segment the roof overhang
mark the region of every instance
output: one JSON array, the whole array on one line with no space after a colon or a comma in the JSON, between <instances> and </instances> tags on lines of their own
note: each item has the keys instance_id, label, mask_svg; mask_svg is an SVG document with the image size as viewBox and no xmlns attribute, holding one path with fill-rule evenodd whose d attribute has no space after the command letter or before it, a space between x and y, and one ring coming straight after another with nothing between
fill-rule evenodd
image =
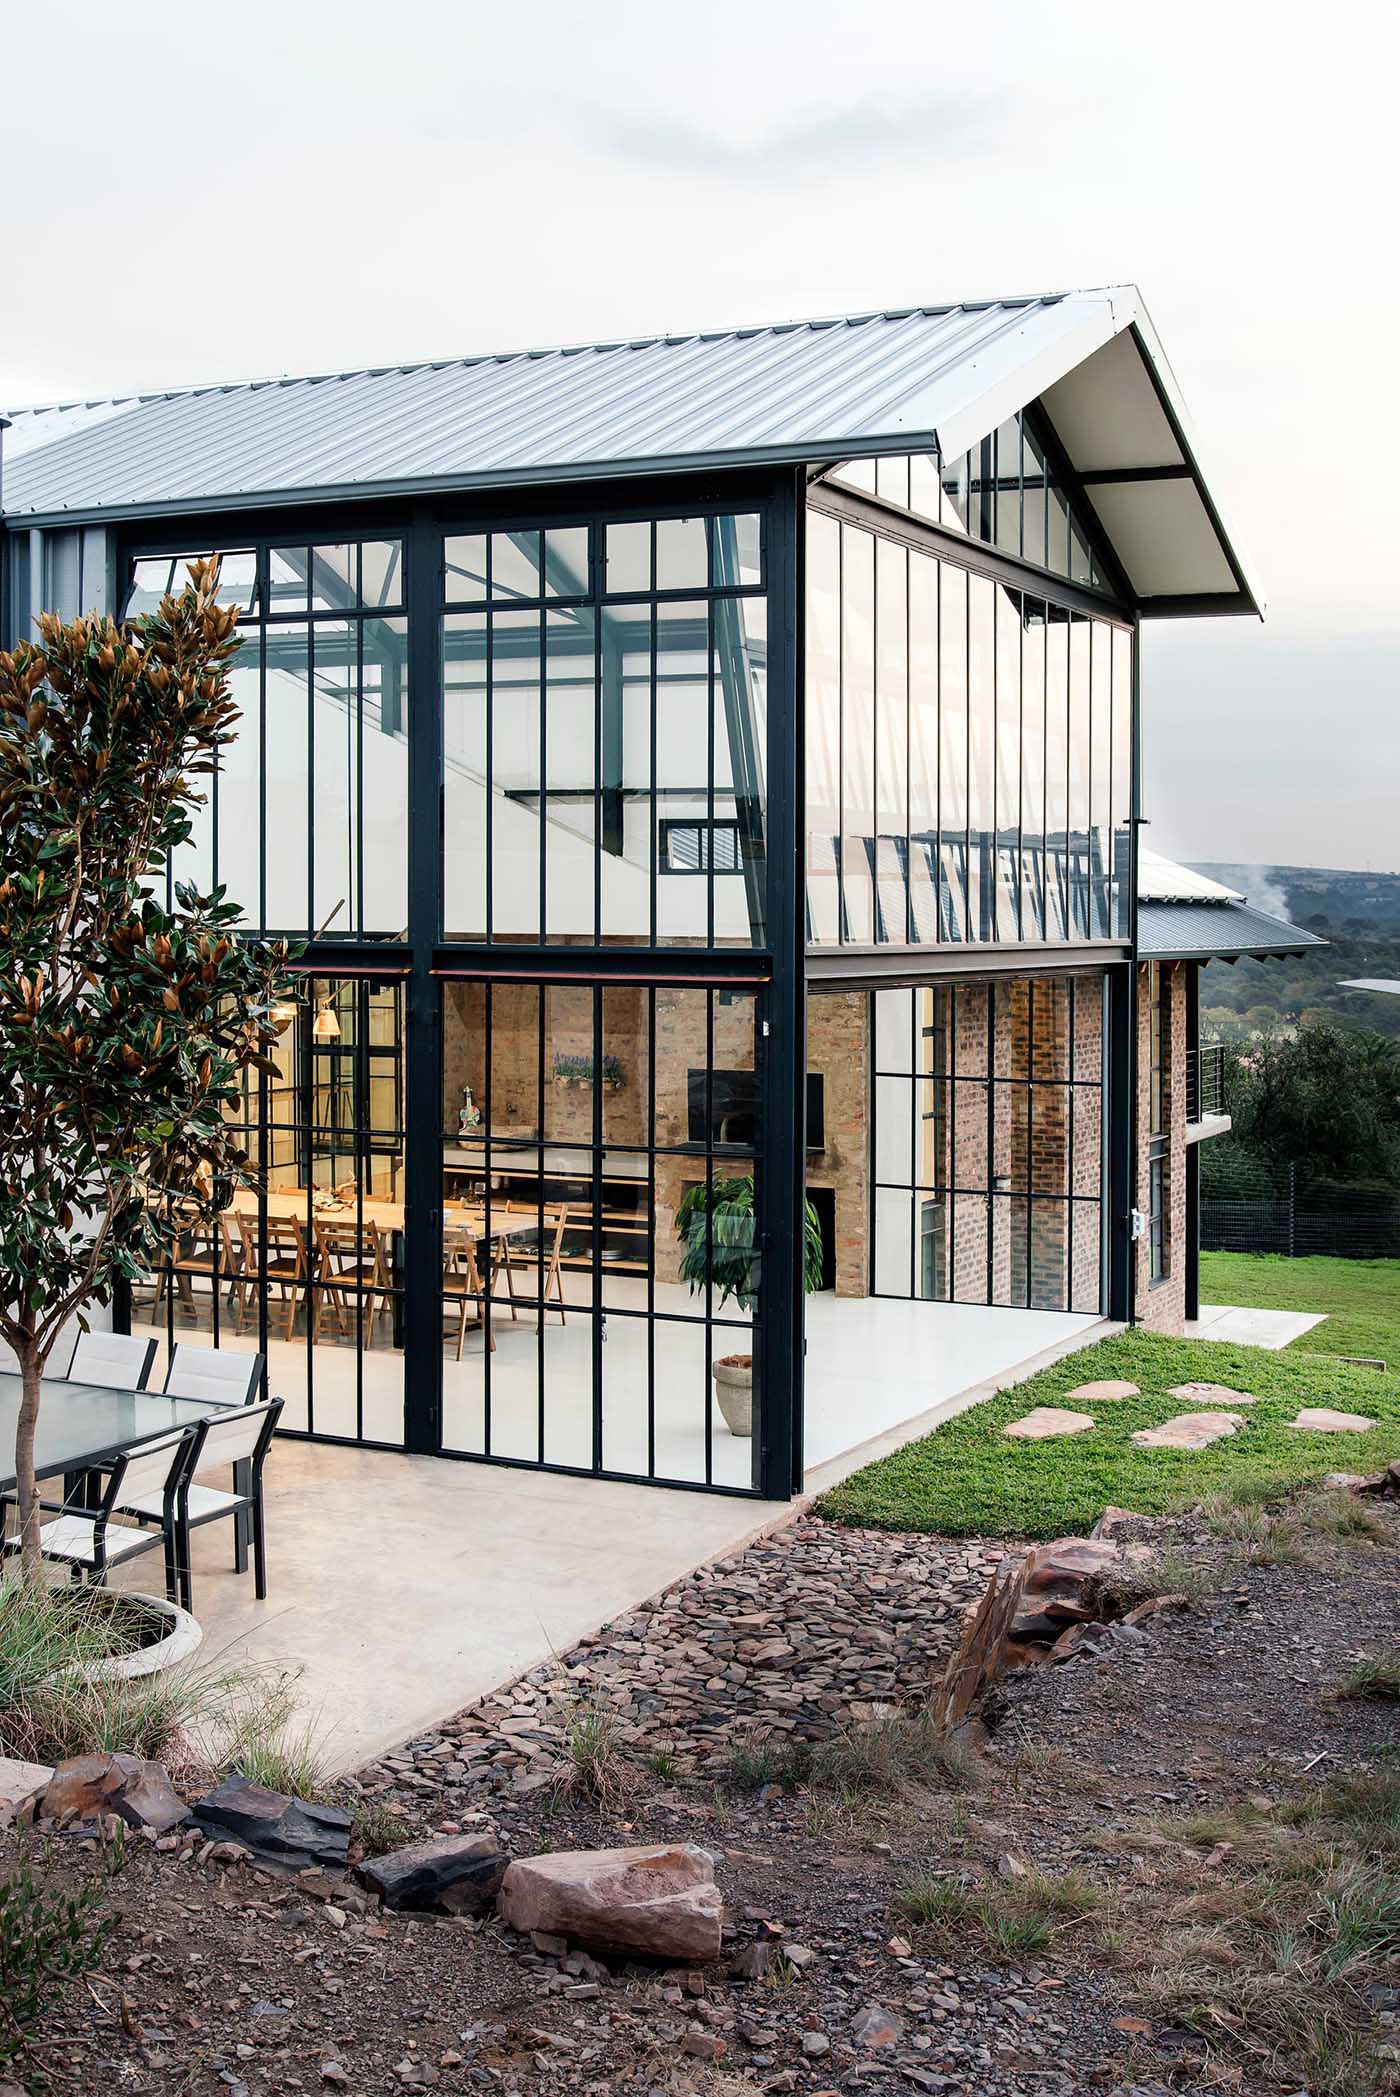
<instances>
[{"instance_id":1,"label":"roof overhang","mask_svg":"<svg viewBox=\"0 0 1400 2097\"><path fill-rule=\"evenodd\" d=\"M1155 901L1139 896L1137 914L1137 948L1139 959L1157 961L1198 961L1278 958L1301 953L1328 943L1318 936L1238 901Z\"/></svg>"}]
</instances>

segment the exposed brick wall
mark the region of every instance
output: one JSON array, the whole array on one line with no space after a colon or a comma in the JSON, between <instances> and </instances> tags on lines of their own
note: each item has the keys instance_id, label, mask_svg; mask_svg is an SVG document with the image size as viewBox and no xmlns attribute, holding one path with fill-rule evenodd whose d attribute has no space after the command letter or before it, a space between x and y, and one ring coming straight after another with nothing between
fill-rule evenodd
<instances>
[{"instance_id":1,"label":"exposed brick wall","mask_svg":"<svg viewBox=\"0 0 1400 2097\"><path fill-rule=\"evenodd\" d=\"M824 1149L807 1155L808 1188L835 1190L835 1293L839 1296L863 1296L869 1291L869 1141L871 1076L867 995L863 993L820 994L809 997L807 1009L807 1062L809 1070L824 1077Z\"/></svg>"},{"instance_id":2,"label":"exposed brick wall","mask_svg":"<svg viewBox=\"0 0 1400 2097\"><path fill-rule=\"evenodd\" d=\"M1185 1263L1186 1253L1185 1176L1186 964L1174 963L1163 967L1163 996L1170 1014L1168 1051L1163 1062L1163 1119L1168 1137L1164 1169L1164 1200L1166 1278L1154 1283L1150 1277L1150 1239L1146 1236L1136 1241L1136 1317L1140 1324L1163 1333L1180 1333L1185 1323ZM1150 1130L1151 1010L1146 965L1138 968L1137 1039L1138 1182L1136 1204L1145 1216L1150 1212Z\"/></svg>"}]
</instances>

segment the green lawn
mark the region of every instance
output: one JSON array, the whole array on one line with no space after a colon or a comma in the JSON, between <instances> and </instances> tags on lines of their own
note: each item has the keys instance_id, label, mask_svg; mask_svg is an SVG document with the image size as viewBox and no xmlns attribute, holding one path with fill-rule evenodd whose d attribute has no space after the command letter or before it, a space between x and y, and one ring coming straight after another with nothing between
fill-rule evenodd
<instances>
[{"instance_id":1,"label":"green lawn","mask_svg":"<svg viewBox=\"0 0 1400 2097\"><path fill-rule=\"evenodd\" d=\"M1208 1303L1327 1312L1327 1320L1292 1344L1292 1351L1372 1357L1385 1360L1391 1369L1400 1369L1400 1259L1364 1261L1321 1257L1288 1258L1281 1256L1211 1252L1200 1255L1200 1289L1202 1300Z\"/></svg>"},{"instance_id":2,"label":"green lawn","mask_svg":"<svg viewBox=\"0 0 1400 2097\"><path fill-rule=\"evenodd\" d=\"M1086 1348L937 1429L933 1434L864 1469L822 1498L820 1512L851 1525L943 1534L1043 1538L1087 1531L1108 1503L1150 1514L1192 1504L1213 1489L1250 1480L1289 1486L1334 1469L1373 1471L1400 1454L1400 1375L1358 1368L1291 1349L1280 1352L1208 1342L1173 1340L1133 1330ZM1129 1439L1131 1432L1186 1408L1166 1394L1169 1386L1191 1380L1213 1381L1250 1393L1259 1400L1236 1435L1197 1452L1139 1449ZM1081 1382L1112 1376L1139 1384L1140 1398L1091 1409L1098 1423L1092 1432L1041 1443L1007 1441L999 1430L1038 1404L1064 1404L1067 1391ZM1326 1405L1376 1418L1379 1426L1366 1435L1327 1435L1295 1431L1288 1424L1300 1406ZM1240 1302L1251 1299L1212 1281L1206 1300ZM1386 1354L1400 1369L1400 1348L1361 1344L1345 1350ZM1352 1262L1252 1262L1256 1265L1336 1267Z\"/></svg>"}]
</instances>

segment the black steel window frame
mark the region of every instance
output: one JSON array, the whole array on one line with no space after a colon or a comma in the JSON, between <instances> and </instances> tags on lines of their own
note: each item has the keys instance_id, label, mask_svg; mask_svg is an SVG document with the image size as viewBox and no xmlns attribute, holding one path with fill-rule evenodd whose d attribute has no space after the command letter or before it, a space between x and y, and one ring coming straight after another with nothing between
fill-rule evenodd
<instances>
[{"instance_id":1,"label":"black steel window frame","mask_svg":"<svg viewBox=\"0 0 1400 2097\"><path fill-rule=\"evenodd\" d=\"M1166 1136L1153 1136L1148 1151L1148 1267L1150 1284L1157 1286L1170 1278L1171 1270L1170 1232L1167 1213L1168 1145Z\"/></svg>"},{"instance_id":2,"label":"black steel window frame","mask_svg":"<svg viewBox=\"0 0 1400 2097\"><path fill-rule=\"evenodd\" d=\"M445 1454L558 1472L681 1487L742 1490L716 1483L711 1371L725 1334L761 1359L764 1353L763 1272L767 1244L762 1106L767 1044L766 984L749 976L724 986L679 976L670 987L705 1001L704 1021L692 1050L704 1069L704 1126L713 1128L716 1105L716 1007L743 998L752 1005L750 1047L758 1114L752 1143L657 1139L657 998L669 986L618 975L561 977L464 971L447 965L438 971L439 981L477 983L483 992L480 1167L486 1243L490 1244L493 1209L511 1198L492 1194L495 1181L510 1178L513 1158L536 1187L536 1233L541 1246L548 1236L547 1181L571 1178L588 1182L587 1211L574 1228L589 1239L588 1255L566 1259L565 1266L588 1274L588 1296L566 1300L568 1315L591 1323L591 1461L583 1466L548 1457L550 1381L545 1259L536 1261L536 1292L515 1296L516 1303L541 1312L537 1327L535 1456L502 1456L492 1448L492 1351L488 1341L482 1352L483 1448L445 1445ZM688 1161L704 1181L708 1214L716 1182L750 1173L755 1177L755 1254L760 1284L760 1301L749 1319L726 1310L712 1281L692 1294L695 1310L668 1311L658 1307L656 1290L657 1160ZM657 1326L703 1329L704 1379L695 1401L703 1410L703 1480L657 1470ZM550 1135L549 995L562 989L589 998L592 1122L587 1137ZM537 1137L493 1136L494 1030L497 1000L523 991L535 993L534 1115ZM642 1474L608 1464L608 1324L614 1320L647 1325L646 1467ZM640 996L644 1004L647 1075L643 1141L620 1139L608 1126L605 1085L596 1076L619 1043L609 1021L608 992L622 989ZM645 1305L627 1305L608 1292L606 1164L612 1159L641 1161L646 1225ZM511 1311L483 1276L481 1292L471 1298L485 1334L506 1329ZM548 1151L585 1150L587 1168L548 1166ZM748 1491L761 1492L761 1434L752 1442L753 1474ZM442 1151L461 1147L461 1138L443 1128ZM755 1412L761 1422L764 1394L755 1377ZM476 1178L478 1168L457 1167L464 1177ZM511 1023L523 1023L517 1004Z\"/></svg>"},{"instance_id":3,"label":"black steel window frame","mask_svg":"<svg viewBox=\"0 0 1400 2097\"><path fill-rule=\"evenodd\" d=\"M391 660L366 648L366 631L373 626L397 637L402 675L394 702L402 719L392 727L384 733L405 732L408 706L405 562L402 530L366 531L342 514L339 538L298 536L294 530L273 530L215 539L195 519L180 543L124 547L120 565L122 618L128 616L139 568L169 563L168 582L179 590L185 560L213 551L254 560L252 587L225 588L225 601L240 603L239 633L256 638L258 678L257 713L258 781L257 834L258 890L256 898L239 897L250 923L272 936L400 943L406 927L365 929L366 669ZM286 917L269 893L268 786L269 646L278 635L302 639L306 698L305 741L305 892L310 904L305 924ZM354 748L354 790L345 839L355 870L348 894L320 893L318 847L327 831L324 818L318 823L316 718L318 634L327 666L339 653L330 632L343 626L353 651L342 665L354 675L348 723ZM394 591L382 604L362 601L363 549L387 545ZM208 779L211 882L221 881L221 782L226 762L221 752ZM278 599L273 560L298 553L307 556L301 607ZM352 570L343 605L311 607L318 589L329 593L340 579L318 553L322 549L348 552ZM370 796L377 790L373 776L367 785Z\"/></svg>"},{"instance_id":4,"label":"black steel window frame","mask_svg":"<svg viewBox=\"0 0 1400 2097\"><path fill-rule=\"evenodd\" d=\"M935 824L919 831L913 815L913 624L906 578L904 634L903 830L893 841L902 854L903 927L884 918L880 887L880 752L882 733L877 667L869 746L872 834L865 843L878 949L1017 944L1092 944L1118 954L1126 951L1133 921L1131 828L1135 806L1138 656L1137 622L1122 606L865 497L823 481L808 489L808 507L837 525L838 707L837 799L834 859L837 937L816 940L813 951L866 950L872 943L850 936L845 881L847 734L844 651L846 527L967 575L963 689L962 823L945 828L948 803L943 781L942 580L934 652L940 684L933 736L936 763ZM974 871L971 782L974 729L971 702L971 582L980 576L1016 601L1019 656L1015 675L1016 806L1003 827L997 811L990 836L979 837ZM1086 701L1089 711L1083 785L1085 816L1082 870L1070 826L1056 844L1050 832L1051 705L1063 712L1063 795L1067 826L1075 766L1072 634L1088 622ZM1046 629L1039 694L1040 824L1026 822L1025 634L1028 622L1040 618ZM1094 628L1108 630L1107 734L1099 742L1094 735ZM1003 701L996 676L997 622L993 605L992 717L984 724L994 811L1000 797L997 742ZM934 937L916 938L915 881L916 845L926 857L933 894ZM1048 628L1068 623L1064 693L1051 696ZM1015 925L1003 926L998 897L1001 863L1009 854L1015 869ZM1095 809L1106 796L1106 859L1094 865ZM963 895L954 897L944 876L950 854L963 868ZM874 600L873 662L880 658L879 595ZM821 841L808 833L805 855L811 867ZM1055 898L1063 930L1057 939L1049 930ZM1095 778L1095 750L1102 754L1107 778ZM1126 664L1113 635L1128 641ZM808 709L812 704L809 663L805 670Z\"/></svg>"},{"instance_id":5,"label":"black steel window frame","mask_svg":"<svg viewBox=\"0 0 1400 2097\"><path fill-rule=\"evenodd\" d=\"M593 946L615 941L637 949L667 945L658 914L658 878L671 872L659 859L660 802L673 792L705 802L705 821L714 825L717 793L733 796L749 922L748 949L769 946L766 892L768 849L763 766L743 738L747 691L739 692L725 673L745 602L768 608L769 580L741 581L736 543L720 527L746 517L759 519L760 549L772 533L764 506L706 494L690 501L598 509L582 503L543 513L537 505L501 516L466 515L443 535L441 679L447 683L449 637L478 622L482 640L484 826L481 847L483 902L481 932L456 930L447 920L456 903L444 890L440 937L463 950L534 951L590 943L583 934L550 938L547 805L559 792L548 785L550 621L574 613L591 624L594 778L584 793L592 802ZM524 618L534 619L539 780L519 797L534 801L540 817L534 939L496 925L494 830L497 635ZM662 636L674 633L668 615L694 610L706 667L706 776L692 788L675 789L658 781L658 691L665 678ZM647 799L648 925L645 938L621 934L604 922L604 858L624 855L624 804L637 796ZM629 612L646 616L631 623L649 628L648 783L631 793L624 784L624 644L609 622ZM664 528L696 524L703 529L705 581L662 583ZM614 587L609 573L613 532L649 532L645 587ZM537 592L497 589L495 541L509 542L519 555L528 539L536 540ZM551 577L549 540L553 534L587 537L583 586L562 588ZM738 749L730 748L733 785L716 789L716 700L722 700ZM450 549L475 539L485 542L480 577L453 561ZM704 949L718 947L713 872L704 869L708 889ZM443 801L445 821L448 707L443 693Z\"/></svg>"},{"instance_id":6,"label":"black steel window frame","mask_svg":"<svg viewBox=\"0 0 1400 2097\"><path fill-rule=\"evenodd\" d=\"M658 864L670 875L738 875L743 871L740 853L740 827L737 821L726 818L677 817L659 819ZM695 854L694 861L673 861L670 854L681 835L694 837ZM715 847L720 838L732 840L732 859L730 863L716 864Z\"/></svg>"},{"instance_id":7,"label":"black steel window frame","mask_svg":"<svg viewBox=\"0 0 1400 2097\"><path fill-rule=\"evenodd\" d=\"M1108 1178L1110 1159L1107 984L1104 975L1089 973L977 979L971 983L938 981L912 986L910 1052L906 1068L893 1069L881 1061L874 992L869 1011L870 1125L870 1198L868 1214L872 1296L922 1300L917 1267L924 1228L911 1232L911 1263L908 1290L878 1289L878 1194L883 1189L947 1207L947 1226L943 1244L949 1292L933 1300L1015 1309L1084 1310L1071 1301L1050 1306L1032 1301L1035 1208L1062 1211L1066 1223L1065 1276L1068 1295L1074 1296L1075 1219L1079 1211L1093 1208L1098 1214L1098 1297L1093 1309L1103 1312L1108 1288L1107 1257ZM1028 1183L1022 1187L971 1186L955 1177L928 1182L916 1176L921 1126L929 1117L918 1110L922 1087L933 1099L932 1117L948 1130L947 1147L956 1168L959 1087L982 1088L986 1098L976 1107L989 1174L995 1161L998 1098L1024 1092ZM1036 1092L1049 1088L1065 1093L1065 1191L1058 1193L1034 1192L1029 1184ZM879 1171L879 1098L881 1078L898 1080L910 1086L910 1176L906 1181L882 1178ZM1025 1300L998 1297L995 1286L996 1235L991 1225L996 1201L1025 1204ZM1023 985L1029 1001L1027 1022L1033 1057L1028 1075L997 1075L997 988L1003 984ZM1066 990L1065 1072L1061 1077L1037 1072L1033 1052L1036 991L1049 984ZM956 1296L958 1203L969 1199L985 1201L985 1295ZM960 1070L957 1054L957 1000L971 991L986 997L986 1052L979 1069ZM1073 1192L1076 1131L1086 1116L1097 1131L1100 1163L1099 1187L1092 1196ZM1098 1012L1101 1044L1096 1077L1084 1078L1076 1069L1080 1010L1086 998ZM926 990L934 993L935 1017L930 1027L919 1026L920 998ZM926 1067L914 1038L934 1045Z\"/></svg>"},{"instance_id":8,"label":"black steel window frame","mask_svg":"<svg viewBox=\"0 0 1400 2097\"><path fill-rule=\"evenodd\" d=\"M688 971L723 984L748 974L770 982L762 1106L766 1207L761 1434L754 1450L763 1498L787 1498L802 1487L802 1236L805 1039L804 927L800 865L803 813L801 670L804 471L794 468L624 479L527 490L467 490L391 503L345 500L241 509L218 505L157 521L132 519L112 535L112 575L125 579L133 560L210 548L403 540L408 633L408 802L408 927L402 943L311 938L301 965L313 975L394 973L404 985L406 1121L404 1272L431 1276L431 1285L404 1288L405 1449L414 1454L450 1455L442 1446L441 1197L439 972L464 972L480 957L504 969L571 978L589 973L669 980ZM584 516L600 524L648 516L755 513L764 517L768 675L765 948L503 947L489 956L438 938L442 882L442 715L439 632L444 538L471 529L539 528Z\"/></svg>"},{"instance_id":9,"label":"black steel window frame","mask_svg":"<svg viewBox=\"0 0 1400 2097\"><path fill-rule=\"evenodd\" d=\"M970 541L996 550L1023 564L1051 589L1068 583L1125 608L1133 602L1133 590L1093 506L1092 495L1070 460L1039 401L1029 403L966 452L944 461L935 447L924 454L898 454L857 459L825 472L816 487L850 488L894 514L915 518L956 536L956 528L912 507L910 468L915 457L924 457L935 477L939 495L953 506ZM1051 563L1051 509L1056 495L1063 500L1066 565L1061 568ZM1039 532L1028 530L1027 489L1040 493ZM1040 473L1025 475L1025 445L1038 454ZM1085 573L1076 573L1075 540L1083 547Z\"/></svg>"}]
</instances>

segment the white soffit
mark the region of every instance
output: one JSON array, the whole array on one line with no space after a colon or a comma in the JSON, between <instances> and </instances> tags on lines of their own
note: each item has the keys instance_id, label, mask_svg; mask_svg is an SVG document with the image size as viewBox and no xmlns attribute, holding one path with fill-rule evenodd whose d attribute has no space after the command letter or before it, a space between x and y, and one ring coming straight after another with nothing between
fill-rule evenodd
<instances>
[{"instance_id":1,"label":"white soffit","mask_svg":"<svg viewBox=\"0 0 1400 2097\"><path fill-rule=\"evenodd\" d=\"M1134 334L1126 332L1116 336L1047 390L1042 401L1074 466L1079 472L1184 465L1184 458L1167 415L1149 379Z\"/></svg>"},{"instance_id":2,"label":"white soffit","mask_svg":"<svg viewBox=\"0 0 1400 2097\"><path fill-rule=\"evenodd\" d=\"M1204 593L1235 597L1238 584L1195 484L1189 480L1102 484L1089 490L1098 517L1148 615L1153 597L1193 597Z\"/></svg>"}]
</instances>

